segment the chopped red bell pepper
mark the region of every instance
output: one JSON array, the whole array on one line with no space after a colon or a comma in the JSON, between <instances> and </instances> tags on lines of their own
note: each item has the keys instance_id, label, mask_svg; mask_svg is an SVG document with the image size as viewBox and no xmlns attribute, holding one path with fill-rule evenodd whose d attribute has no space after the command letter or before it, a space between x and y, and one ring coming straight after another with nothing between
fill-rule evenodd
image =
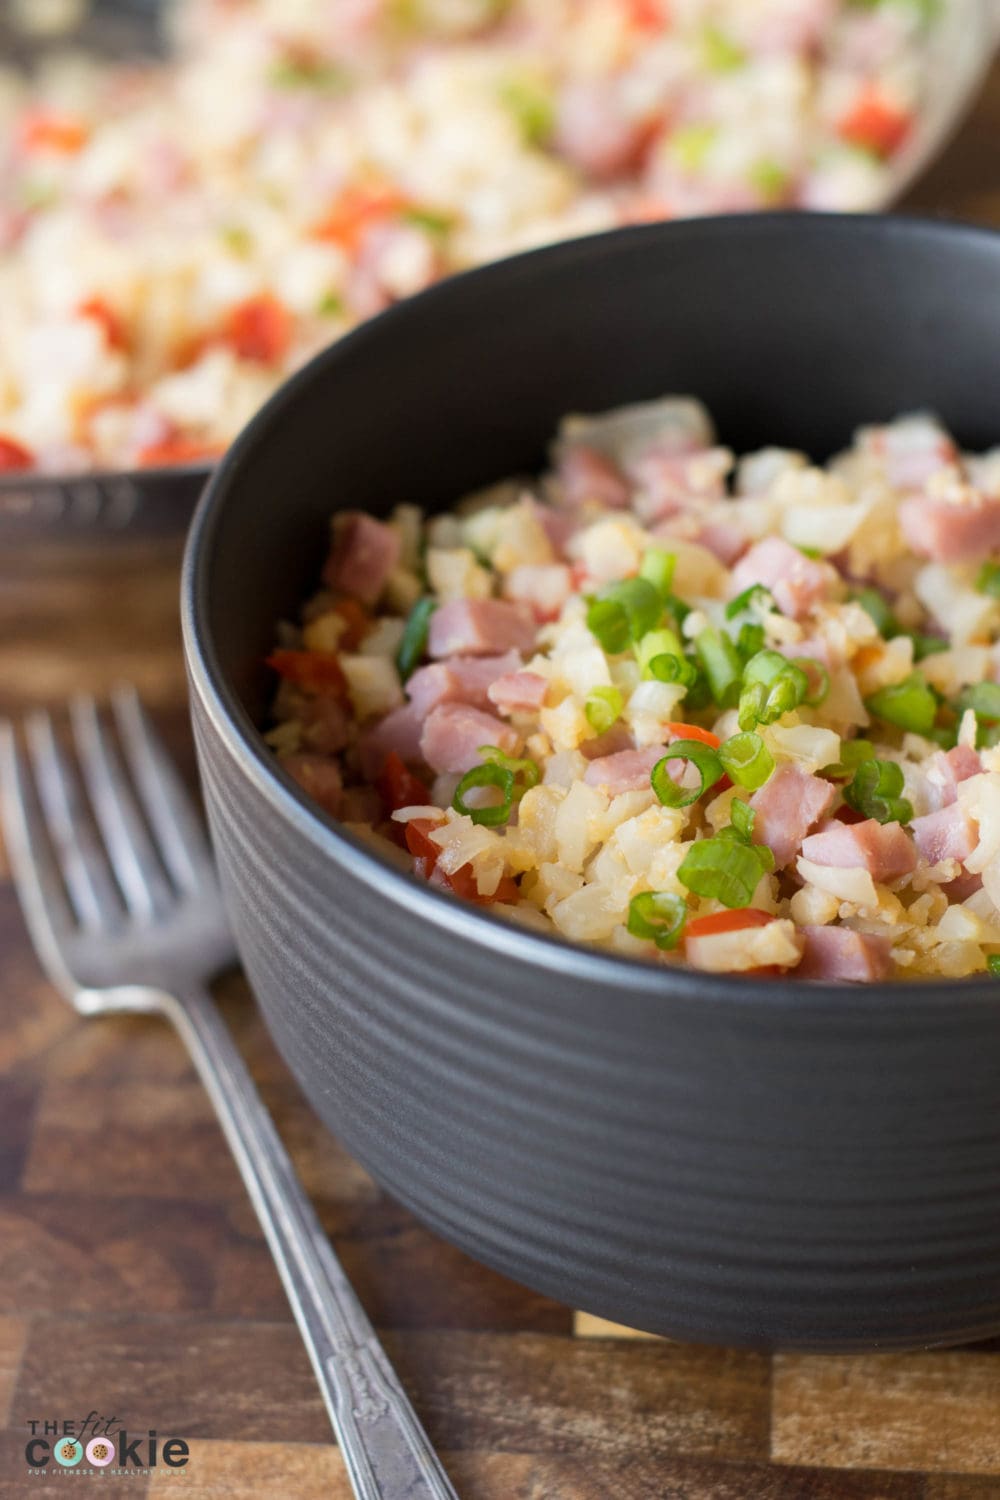
<instances>
[{"instance_id":1,"label":"chopped red bell pepper","mask_svg":"<svg viewBox=\"0 0 1000 1500\"><path fill-rule=\"evenodd\" d=\"M409 206L409 200L396 188L387 184L367 184L347 187L332 205L327 214L312 227L311 234L313 238L334 243L350 253L356 251L366 230L373 225L393 218Z\"/></svg>"},{"instance_id":2,"label":"chopped red bell pepper","mask_svg":"<svg viewBox=\"0 0 1000 1500\"><path fill-rule=\"evenodd\" d=\"M154 468L213 461L220 456L224 450L220 445L207 443L194 439L178 435L145 446L139 450L136 460L139 467Z\"/></svg>"},{"instance_id":3,"label":"chopped red bell pepper","mask_svg":"<svg viewBox=\"0 0 1000 1500\"><path fill-rule=\"evenodd\" d=\"M358 601L350 598L343 598L333 605L333 611L341 616L347 626L339 641L339 645L346 651L354 651L371 629L372 621L369 615Z\"/></svg>"},{"instance_id":4,"label":"chopped red bell pepper","mask_svg":"<svg viewBox=\"0 0 1000 1500\"><path fill-rule=\"evenodd\" d=\"M397 752L393 751L387 755L382 770L375 783L376 788L388 812L392 813L402 808L416 806L427 806L430 802L430 792L424 782L409 770Z\"/></svg>"},{"instance_id":5,"label":"chopped red bell pepper","mask_svg":"<svg viewBox=\"0 0 1000 1500\"><path fill-rule=\"evenodd\" d=\"M26 152L47 151L73 155L81 150L89 138L89 130L86 124L75 116L46 108L40 107L25 112L21 117L18 129L18 141L22 150Z\"/></svg>"},{"instance_id":6,"label":"chopped red bell pepper","mask_svg":"<svg viewBox=\"0 0 1000 1500\"><path fill-rule=\"evenodd\" d=\"M683 722L668 722L666 727L674 738L695 740L713 749L718 749L721 742L718 736L698 726Z\"/></svg>"},{"instance_id":7,"label":"chopped red bell pepper","mask_svg":"<svg viewBox=\"0 0 1000 1500\"><path fill-rule=\"evenodd\" d=\"M629 23L638 30L658 32L669 27L671 17L667 0L626 0L626 12Z\"/></svg>"},{"instance_id":8,"label":"chopped red bell pepper","mask_svg":"<svg viewBox=\"0 0 1000 1500\"><path fill-rule=\"evenodd\" d=\"M240 358L274 366L281 360L289 349L293 334L293 322L291 314L283 302L271 294L262 294L246 300L231 309L225 321L222 333L223 341L231 346Z\"/></svg>"},{"instance_id":9,"label":"chopped red bell pepper","mask_svg":"<svg viewBox=\"0 0 1000 1500\"><path fill-rule=\"evenodd\" d=\"M18 472L32 469L34 465L34 456L28 448L13 439L0 435L0 473Z\"/></svg>"},{"instance_id":10,"label":"chopped red bell pepper","mask_svg":"<svg viewBox=\"0 0 1000 1500\"><path fill-rule=\"evenodd\" d=\"M124 351L129 346L123 319L103 298L93 297L81 303L76 310L78 315L89 318L98 323L103 331L107 345L110 349Z\"/></svg>"},{"instance_id":11,"label":"chopped red bell pepper","mask_svg":"<svg viewBox=\"0 0 1000 1500\"><path fill-rule=\"evenodd\" d=\"M892 102L873 84L863 90L852 106L837 122L837 134L846 142L870 151L884 159L892 156L908 136L913 124L912 115Z\"/></svg>"},{"instance_id":12,"label":"chopped red bell pepper","mask_svg":"<svg viewBox=\"0 0 1000 1500\"><path fill-rule=\"evenodd\" d=\"M519 890L515 880L509 876L502 877L495 892L488 896L479 893L471 863L444 877L454 894L477 905L489 905L499 902L510 903L518 900ZM427 819L413 819L405 824L407 848L419 865L419 873L428 878L434 872L441 849L429 836L431 831L441 826L440 822Z\"/></svg>"},{"instance_id":13,"label":"chopped red bell pepper","mask_svg":"<svg viewBox=\"0 0 1000 1500\"><path fill-rule=\"evenodd\" d=\"M740 909L722 911L697 918L687 923L684 934L684 938L706 936L768 925L775 920L773 915L756 908L749 907Z\"/></svg>"},{"instance_id":14,"label":"chopped red bell pepper","mask_svg":"<svg viewBox=\"0 0 1000 1500\"><path fill-rule=\"evenodd\" d=\"M315 694L330 693L339 696L345 696L347 691L347 681L337 656L332 653L318 651L278 649L266 658L266 664L283 678L306 692Z\"/></svg>"}]
</instances>

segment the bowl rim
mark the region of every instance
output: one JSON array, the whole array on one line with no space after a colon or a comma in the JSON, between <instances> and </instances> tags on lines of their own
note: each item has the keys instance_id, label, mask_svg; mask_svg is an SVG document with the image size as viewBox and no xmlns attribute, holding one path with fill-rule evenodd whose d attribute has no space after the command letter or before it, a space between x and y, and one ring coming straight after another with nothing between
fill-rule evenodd
<instances>
[{"instance_id":1,"label":"bowl rim","mask_svg":"<svg viewBox=\"0 0 1000 1500\"><path fill-rule=\"evenodd\" d=\"M738 974L720 975L655 963L541 933L456 898L399 869L314 804L279 765L222 669L209 626L210 569L218 520L253 453L303 391L370 340L382 338L411 314L411 305L425 309L476 294L479 285L508 283L512 296L522 278L578 263L629 253L647 243L769 235L800 237L803 243L839 235L906 241L920 238L985 245L1000 258L1000 231L980 225L923 216L786 211L697 218L623 227L540 247L456 274L366 320L312 358L279 387L242 430L212 474L190 523L182 567L180 609L184 655L190 688L222 747L247 781L295 831L343 873L408 908L442 932L455 934L509 957L622 994L659 1000L673 999L782 1010L801 1007L804 990L815 1010L822 1000L838 1012L869 1011L877 1001L883 1010L964 1006L993 1014L1000 1000L1000 987L990 974L953 979L894 980L862 984L790 981L779 984Z\"/></svg>"}]
</instances>

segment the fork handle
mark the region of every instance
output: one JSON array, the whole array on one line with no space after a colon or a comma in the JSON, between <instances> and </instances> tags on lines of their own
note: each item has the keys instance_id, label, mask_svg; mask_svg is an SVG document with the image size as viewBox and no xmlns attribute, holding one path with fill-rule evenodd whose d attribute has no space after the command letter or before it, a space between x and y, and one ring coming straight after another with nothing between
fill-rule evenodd
<instances>
[{"instance_id":1,"label":"fork handle","mask_svg":"<svg viewBox=\"0 0 1000 1500\"><path fill-rule=\"evenodd\" d=\"M164 999L164 1009L187 1045L193 1061L210 1096L268 1242L313 1365L355 1494L362 1500L458 1500L377 1337L332 1248L216 1004L207 990L193 985Z\"/></svg>"}]
</instances>

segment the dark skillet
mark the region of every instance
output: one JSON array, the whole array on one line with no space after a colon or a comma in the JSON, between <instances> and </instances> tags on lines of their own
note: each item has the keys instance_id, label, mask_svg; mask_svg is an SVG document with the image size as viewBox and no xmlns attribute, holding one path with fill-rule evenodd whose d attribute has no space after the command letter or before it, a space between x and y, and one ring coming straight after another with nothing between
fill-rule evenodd
<instances>
[{"instance_id":1,"label":"dark skillet","mask_svg":"<svg viewBox=\"0 0 1000 1500\"><path fill-rule=\"evenodd\" d=\"M953 226L888 219L757 217L634 229L541 251L444 283L359 329L296 376L250 425L216 473L192 528L183 587L185 637L206 799L240 949L272 1032L318 1113L386 1188L446 1238L516 1279L591 1312L676 1337L721 1343L848 1349L947 1343L1000 1332L1000 985L993 979L855 988L716 978L627 961L522 933L391 870L316 811L277 768L258 734L269 685L260 665L275 627L315 584L333 506L385 509L402 500L443 508L472 486L536 465L560 415L678 391L702 397L732 447L785 442L823 458L848 440L855 425L930 406L973 449L1000 442L1000 236Z\"/></svg>"}]
</instances>

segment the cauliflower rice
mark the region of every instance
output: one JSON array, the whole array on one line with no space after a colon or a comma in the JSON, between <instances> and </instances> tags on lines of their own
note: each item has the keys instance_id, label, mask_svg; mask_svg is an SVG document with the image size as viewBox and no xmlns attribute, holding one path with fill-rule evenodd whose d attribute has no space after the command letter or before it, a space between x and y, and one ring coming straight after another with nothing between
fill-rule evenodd
<instances>
[{"instance_id":1,"label":"cauliflower rice","mask_svg":"<svg viewBox=\"0 0 1000 1500\"><path fill-rule=\"evenodd\" d=\"M925 33L934 23L934 0L251 0L176 0L176 60L162 67L104 66L64 57L31 82L0 66L0 469L58 471L204 460L218 453L287 374L358 321L446 274L527 247L628 222L778 206L855 210L880 203L927 93Z\"/></svg>"},{"instance_id":2,"label":"cauliflower rice","mask_svg":"<svg viewBox=\"0 0 1000 1500\"><path fill-rule=\"evenodd\" d=\"M286 769L319 805L406 870L534 929L635 957L711 970L851 981L1000 971L1000 450L967 456L930 415L859 430L850 449L818 468L800 453L771 447L739 458L717 441L708 414L695 400L671 398L562 422L546 473L533 482L505 481L432 518L401 504L384 523L358 511L335 514L322 586L268 660L280 678L268 739Z\"/></svg>"}]
</instances>

